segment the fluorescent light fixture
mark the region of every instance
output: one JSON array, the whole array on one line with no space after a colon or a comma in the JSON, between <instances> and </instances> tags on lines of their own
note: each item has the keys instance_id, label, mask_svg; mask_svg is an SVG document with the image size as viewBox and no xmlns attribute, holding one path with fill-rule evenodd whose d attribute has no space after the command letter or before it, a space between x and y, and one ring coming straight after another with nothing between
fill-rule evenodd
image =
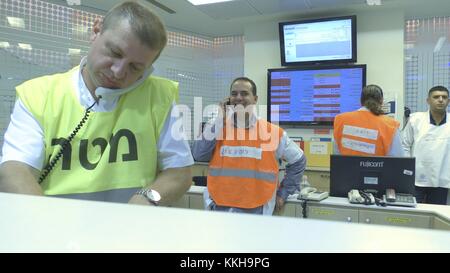
<instances>
[{"instance_id":1,"label":"fluorescent light fixture","mask_svg":"<svg viewBox=\"0 0 450 273\"><path fill-rule=\"evenodd\" d=\"M225 2L234 1L232 0L187 0L194 5L199 5L212 4L216 3Z\"/></svg>"},{"instance_id":2,"label":"fluorescent light fixture","mask_svg":"<svg viewBox=\"0 0 450 273\"><path fill-rule=\"evenodd\" d=\"M369 6L376 5L381 5L381 0L366 0L367 5L371 5Z\"/></svg>"},{"instance_id":3,"label":"fluorescent light fixture","mask_svg":"<svg viewBox=\"0 0 450 273\"><path fill-rule=\"evenodd\" d=\"M69 48L68 50L68 54L71 55L80 55L81 51L81 49L79 49Z\"/></svg>"},{"instance_id":4,"label":"fluorescent light fixture","mask_svg":"<svg viewBox=\"0 0 450 273\"><path fill-rule=\"evenodd\" d=\"M70 6L77 5L81 5L81 0L66 0L67 4Z\"/></svg>"},{"instance_id":5,"label":"fluorescent light fixture","mask_svg":"<svg viewBox=\"0 0 450 273\"><path fill-rule=\"evenodd\" d=\"M32 50L32 46L30 44L22 43L18 43L18 46L23 49L30 50Z\"/></svg>"},{"instance_id":6,"label":"fluorescent light fixture","mask_svg":"<svg viewBox=\"0 0 450 273\"><path fill-rule=\"evenodd\" d=\"M10 46L9 42L5 42L4 41L0 42L0 48L6 48L10 47Z\"/></svg>"},{"instance_id":7,"label":"fluorescent light fixture","mask_svg":"<svg viewBox=\"0 0 450 273\"><path fill-rule=\"evenodd\" d=\"M20 28L24 29L25 27L25 23L23 19L18 17L11 17L7 16L7 20L9 24L13 27Z\"/></svg>"},{"instance_id":8,"label":"fluorescent light fixture","mask_svg":"<svg viewBox=\"0 0 450 273\"><path fill-rule=\"evenodd\" d=\"M432 52L436 53L440 51L446 40L446 37L445 36L441 36L436 43L435 48L434 46L434 51Z\"/></svg>"}]
</instances>

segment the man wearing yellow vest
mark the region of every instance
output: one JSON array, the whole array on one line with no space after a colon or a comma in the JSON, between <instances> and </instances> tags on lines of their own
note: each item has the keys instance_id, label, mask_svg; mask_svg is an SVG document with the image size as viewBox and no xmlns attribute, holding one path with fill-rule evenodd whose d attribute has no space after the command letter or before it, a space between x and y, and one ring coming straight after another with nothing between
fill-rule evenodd
<instances>
[{"instance_id":1,"label":"man wearing yellow vest","mask_svg":"<svg viewBox=\"0 0 450 273\"><path fill-rule=\"evenodd\" d=\"M145 5L129 1L116 6L107 13L103 20L96 19L92 28L91 45L87 56L82 59L80 65L67 72L38 78L26 82L16 87L17 99L4 140L2 163L0 167L0 191L38 195L46 195L93 200L136 203L150 205L169 204L184 194L191 184L190 166L193 162L189 147L184 139L171 134L171 129L176 120L170 116L179 92L177 83L161 78L150 76L153 64L167 43L167 35L161 20Z\"/></svg>"},{"instance_id":2,"label":"man wearing yellow vest","mask_svg":"<svg viewBox=\"0 0 450 273\"><path fill-rule=\"evenodd\" d=\"M306 159L301 148L289 138L284 130L275 125L257 117L255 110L257 99L255 83L250 78L240 77L233 81L230 88L230 95L220 104L221 114L215 122L206 125L201 138L193 143L193 156L198 161L210 161L207 180L207 189L204 193L206 208L217 211L238 212L271 215L275 209L281 209L289 194L293 194L299 187L300 180L306 165ZM279 184L278 177L280 159L287 162L285 178Z\"/></svg>"},{"instance_id":3,"label":"man wearing yellow vest","mask_svg":"<svg viewBox=\"0 0 450 273\"><path fill-rule=\"evenodd\" d=\"M368 85L363 88L361 96L361 102L362 108L356 111L340 114L335 117L334 124L334 135L335 145L334 149L336 154L351 155L374 156L403 156L403 151L399 129L399 123L393 119L384 115L382 108L383 100L383 93L381 88L376 85Z\"/></svg>"}]
</instances>

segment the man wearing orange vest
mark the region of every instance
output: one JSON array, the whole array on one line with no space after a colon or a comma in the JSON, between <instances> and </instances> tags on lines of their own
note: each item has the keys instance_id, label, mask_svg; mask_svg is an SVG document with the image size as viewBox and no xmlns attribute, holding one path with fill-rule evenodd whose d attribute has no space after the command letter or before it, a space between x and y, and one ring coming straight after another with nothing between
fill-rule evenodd
<instances>
[{"instance_id":1,"label":"man wearing orange vest","mask_svg":"<svg viewBox=\"0 0 450 273\"><path fill-rule=\"evenodd\" d=\"M348 155L377 156L403 156L401 138L398 129L400 124L395 120L383 114L382 106L383 100L383 93L381 88L376 85L369 85L364 87L361 96L361 102L362 108L356 111L340 114L335 117L334 124L335 153L339 154Z\"/></svg>"},{"instance_id":2,"label":"man wearing orange vest","mask_svg":"<svg viewBox=\"0 0 450 273\"><path fill-rule=\"evenodd\" d=\"M222 115L212 124L207 124L200 140L194 141L193 152L194 159L198 161L210 161L205 194L205 202L208 209L219 211L237 212L272 215L274 209L278 210L282 208L289 194L293 194L298 186L306 165L306 159L300 147L291 140L283 129L269 122L257 117L255 111L257 99L255 83L250 78L241 77L234 80L231 85L230 94L220 105ZM287 162L285 177L280 184L278 181L278 174L280 159Z\"/></svg>"}]
</instances>

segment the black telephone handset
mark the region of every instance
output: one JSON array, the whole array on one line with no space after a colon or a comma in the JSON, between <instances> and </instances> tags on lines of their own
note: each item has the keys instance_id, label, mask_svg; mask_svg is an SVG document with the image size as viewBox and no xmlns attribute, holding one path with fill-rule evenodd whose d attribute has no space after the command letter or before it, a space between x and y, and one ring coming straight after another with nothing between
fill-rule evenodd
<instances>
[{"instance_id":1,"label":"black telephone handset","mask_svg":"<svg viewBox=\"0 0 450 273\"><path fill-rule=\"evenodd\" d=\"M38 179L38 183L41 184L45 179L51 171L62 156L65 150L69 145L70 143L79 131L84 125L87 121L90 113L91 113L91 110L98 101L96 101L90 106L85 110L83 118L82 118L78 124L70 134L62 145L59 151L54 158L50 160L47 164L42 170L39 178ZM100 99L103 97L99 94L98 99Z\"/></svg>"},{"instance_id":2,"label":"black telephone handset","mask_svg":"<svg viewBox=\"0 0 450 273\"><path fill-rule=\"evenodd\" d=\"M234 112L232 111L231 102L231 98L228 98L228 99L225 104L224 107L225 112L226 111L228 117L228 114Z\"/></svg>"},{"instance_id":3,"label":"black telephone handset","mask_svg":"<svg viewBox=\"0 0 450 273\"><path fill-rule=\"evenodd\" d=\"M395 202L396 200L396 194L394 189L386 189L386 201L391 202Z\"/></svg>"}]
</instances>

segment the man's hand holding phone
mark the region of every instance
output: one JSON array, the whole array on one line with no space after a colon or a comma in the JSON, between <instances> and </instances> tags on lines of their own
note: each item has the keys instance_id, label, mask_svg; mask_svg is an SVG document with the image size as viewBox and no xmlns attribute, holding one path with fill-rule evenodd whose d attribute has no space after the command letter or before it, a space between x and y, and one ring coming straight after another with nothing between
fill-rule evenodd
<instances>
[{"instance_id":1,"label":"man's hand holding phone","mask_svg":"<svg viewBox=\"0 0 450 273\"><path fill-rule=\"evenodd\" d=\"M226 97L219 103L220 109L222 112L223 121L225 122L226 119L228 119L233 111L232 110L231 99L230 97Z\"/></svg>"}]
</instances>

